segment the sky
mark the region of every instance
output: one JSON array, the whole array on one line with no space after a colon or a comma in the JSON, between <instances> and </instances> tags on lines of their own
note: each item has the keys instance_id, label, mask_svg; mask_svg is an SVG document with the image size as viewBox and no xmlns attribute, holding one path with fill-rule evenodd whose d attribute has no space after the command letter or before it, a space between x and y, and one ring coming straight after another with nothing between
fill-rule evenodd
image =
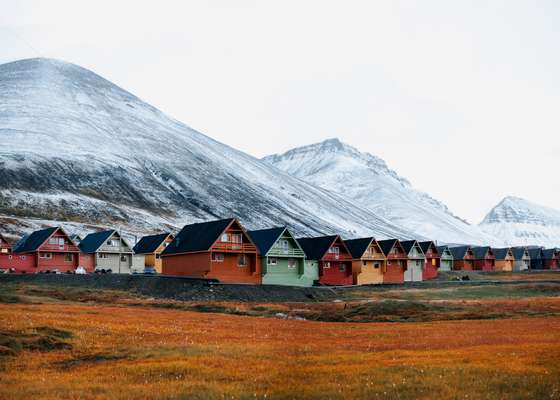
<instances>
[{"instance_id":1,"label":"sky","mask_svg":"<svg viewBox=\"0 0 560 400\"><path fill-rule=\"evenodd\" d=\"M558 178L560 163L560 2L552 0L502 1L352 1L268 0L132 1L0 1L0 63L35 57L57 58L87 67L179 120L213 138L258 157L334 137L381 158L417 188L444 202L456 214L475 224L505 196L511 195L560 209Z\"/></svg>"}]
</instances>

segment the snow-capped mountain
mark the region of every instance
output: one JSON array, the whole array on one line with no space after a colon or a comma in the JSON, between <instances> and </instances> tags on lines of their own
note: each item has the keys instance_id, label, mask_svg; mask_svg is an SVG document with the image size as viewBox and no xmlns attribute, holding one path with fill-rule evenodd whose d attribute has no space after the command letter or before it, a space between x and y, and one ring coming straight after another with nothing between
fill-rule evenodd
<instances>
[{"instance_id":1,"label":"snow-capped mountain","mask_svg":"<svg viewBox=\"0 0 560 400\"><path fill-rule=\"evenodd\" d=\"M216 141L171 118L124 90L90 71L75 65L50 59L28 59L0 65L0 221L3 229L13 234L57 221L71 221L80 226L85 223L122 227L134 232L143 233L219 217L238 216L250 229L287 224L299 235L338 232L348 237L372 234L381 237L413 237L413 233L342 197L291 176L268 164Z\"/></svg>"},{"instance_id":2,"label":"snow-capped mountain","mask_svg":"<svg viewBox=\"0 0 560 400\"><path fill-rule=\"evenodd\" d=\"M284 171L305 181L337 193L387 219L418 234L447 243L500 244L498 239L452 214L446 206L428 195L413 188L410 183L388 167L385 161L373 155L361 152L355 148L341 142L337 139L330 139L323 142L292 149L283 154L265 156L264 161Z\"/></svg>"},{"instance_id":3,"label":"snow-capped mountain","mask_svg":"<svg viewBox=\"0 0 560 400\"><path fill-rule=\"evenodd\" d=\"M504 238L507 244L511 246L518 245L537 245L549 247L560 247L560 211L533 203L521 198L509 196L505 198L488 213L479 226L488 233Z\"/></svg>"}]
</instances>

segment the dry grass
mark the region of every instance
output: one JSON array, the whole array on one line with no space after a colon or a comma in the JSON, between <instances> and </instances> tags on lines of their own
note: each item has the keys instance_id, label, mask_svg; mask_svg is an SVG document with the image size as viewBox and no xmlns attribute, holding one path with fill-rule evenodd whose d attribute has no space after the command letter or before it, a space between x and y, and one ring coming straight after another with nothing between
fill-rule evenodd
<instances>
[{"instance_id":1,"label":"dry grass","mask_svg":"<svg viewBox=\"0 0 560 400\"><path fill-rule=\"evenodd\" d=\"M44 398L119 399L142 398L185 399L208 398L305 398L472 399L559 399L560 317L454 321L419 323L330 323L195 312L174 309L61 303L57 304L0 304L0 313L3 329L12 332L45 326L71 333L71 348L44 352L23 350L18 356L3 358L0 376L0 398L13 399Z\"/></svg>"}]
</instances>

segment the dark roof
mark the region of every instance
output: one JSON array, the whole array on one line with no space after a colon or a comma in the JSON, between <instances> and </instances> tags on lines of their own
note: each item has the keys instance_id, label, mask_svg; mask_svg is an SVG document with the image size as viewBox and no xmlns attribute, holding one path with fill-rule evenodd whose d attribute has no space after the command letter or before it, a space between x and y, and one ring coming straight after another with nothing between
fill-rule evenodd
<instances>
[{"instance_id":1,"label":"dark roof","mask_svg":"<svg viewBox=\"0 0 560 400\"><path fill-rule=\"evenodd\" d=\"M557 255L557 250L555 249L543 249L543 259L551 260L555 258Z\"/></svg>"},{"instance_id":2,"label":"dark roof","mask_svg":"<svg viewBox=\"0 0 560 400\"><path fill-rule=\"evenodd\" d=\"M208 251L220 236L235 219L230 218L219 220L192 224L184 226L182 230L177 235L174 240L170 243L162 253L163 254L171 254L192 252L201 251Z\"/></svg>"},{"instance_id":3,"label":"dark roof","mask_svg":"<svg viewBox=\"0 0 560 400\"><path fill-rule=\"evenodd\" d=\"M437 246L437 249L440 254L442 254L447 250L449 250L449 247L445 245L441 245L443 246Z\"/></svg>"},{"instance_id":4,"label":"dark roof","mask_svg":"<svg viewBox=\"0 0 560 400\"><path fill-rule=\"evenodd\" d=\"M55 233L58 227L52 227L45 229L36 231L30 234L25 236L21 239L17 243L13 249L14 253L23 253L36 251L51 235Z\"/></svg>"},{"instance_id":5,"label":"dark roof","mask_svg":"<svg viewBox=\"0 0 560 400\"><path fill-rule=\"evenodd\" d=\"M449 249L455 260L461 260L465 257L467 252L470 248L470 246L459 246L457 247L449 247Z\"/></svg>"},{"instance_id":6,"label":"dark roof","mask_svg":"<svg viewBox=\"0 0 560 400\"><path fill-rule=\"evenodd\" d=\"M520 260L523 258L524 254L527 249L524 247L513 247L512 250L514 257L516 260Z\"/></svg>"},{"instance_id":7,"label":"dark roof","mask_svg":"<svg viewBox=\"0 0 560 400\"><path fill-rule=\"evenodd\" d=\"M389 239L385 240L377 241L380 247L385 255L389 255L389 253L398 241L397 239Z\"/></svg>"},{"instance_id":8,"label":"dark roof","mask_svg":"<svg viewBox=\"0 0 560 400\"><path fill-rule=\"evenodd\" d=\"M133 248L134 253L139 254L143 254L154 253L161 245L170 234L171 233L164 233L160 234L152 235L142 237L140 240Z\"/></svg>"},{"instance_id":9,"label":"dark roof","mask_svg":"<svg viewBox=\"0 0 560 400\"><path fill-rule=\"evenodd\" d=\"M329 248L336 239L337 239L338 235L331 235L327 236L312 238L300 238L296 239L300 245L305 254L308 259L313 260L318 260L322 259Z\"/></svg>"},{"instance_id":10,"label":"dark roof","mask_svg":"<svg viewBox=\"0 0 560 400\"><path fill-rule=\"evenodd\" d=\"M532 259L538 259L543 257L543 253L541 248L529 248L528 251L531 258Z\"/></svg>"},{"instance_id":11,"label":"dark roof","mask_svg":"<svg viewBox=\"0 0 560 400\"><path fill-rule=\"evenodd\" d=\"M402 241L400 242L402 246L406 253L407 254L408 254L417 242L416 240L408 240L406 241Z\"/></svg>"},{"instance_id":12,"label":"dark roof","mask_svg":"<svg viewBox=\"0 0 560 400\"><path fill-rule=\"evenodd\" d=\"M492 248L494 255L497 260L504 260L508 254L508 251L511 249L509 248Z\"/></svg>"},{"instance_id":13,"label":"dark roof","mask_svg":"<svg viewBox=\"0 0 560 400\"><path fill-rule=\"evenodd\" d=\"M282 234L286 229L286 227L277 227L273 228L258 230L248 231L248 233L254 243L262 256L266 255Z\"/></svg>"},{"instance_id":14,"label":"dark roof","mask_svg":"<svg viewBox=\"0 0 560 400\"><path fill-rule=\"evenodd\" d=\"M351 255L355 259L361 258L369 246L375 239L372 236L367 238L362 238L349 240L345 240L344 242L349 250Z\"/></svg>"},{"instance_id":15,"label":"dark roof","mask_svg":"<svg viewBox=\"0 0 560 400\"><path fill-rule=\"evenodd\" d=\"M482 246L478 247L472 247L474 258L478 260L486 258L486 256L488 252L491 248L487 246Z\"/></svg>"},{"instance_id":16,"label":"dark roof","mask_svg":"<svg viewBox=\"0 0 560 400\"><path fill-rule=\"evenodd\" d=\"M107 231L102 231L94 233L89 234L84 238L80 242L78 246L83 253L95 253L101 247L103 243L107 240L114 234L115 230L105 230Z\"/></svg>"}]
</instances>

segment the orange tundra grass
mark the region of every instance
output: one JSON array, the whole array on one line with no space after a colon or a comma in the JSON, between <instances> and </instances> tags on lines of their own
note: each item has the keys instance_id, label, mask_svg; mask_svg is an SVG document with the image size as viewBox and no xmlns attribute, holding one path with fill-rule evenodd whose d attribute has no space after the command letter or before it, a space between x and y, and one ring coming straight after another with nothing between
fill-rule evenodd
<instances>
[{"instance_id":1,"label":"orange tundra grass","mask_svg":"<svg viewBox=\"0 0 560 400\"><path fill-rule=\"evenodd\" d=\"M184 399L199 398L327 398L464 399L560 398L560 317L433 322L427 323L329 323L190 312L168 309L51 304L47 305L0 305L0 318L3 330L23 330L33 327L46 326L73 332L72 349L47 352L25 352L0 360L0 399L52 398L111 399L148 398Z\"/></svg>"}]
</instances>

